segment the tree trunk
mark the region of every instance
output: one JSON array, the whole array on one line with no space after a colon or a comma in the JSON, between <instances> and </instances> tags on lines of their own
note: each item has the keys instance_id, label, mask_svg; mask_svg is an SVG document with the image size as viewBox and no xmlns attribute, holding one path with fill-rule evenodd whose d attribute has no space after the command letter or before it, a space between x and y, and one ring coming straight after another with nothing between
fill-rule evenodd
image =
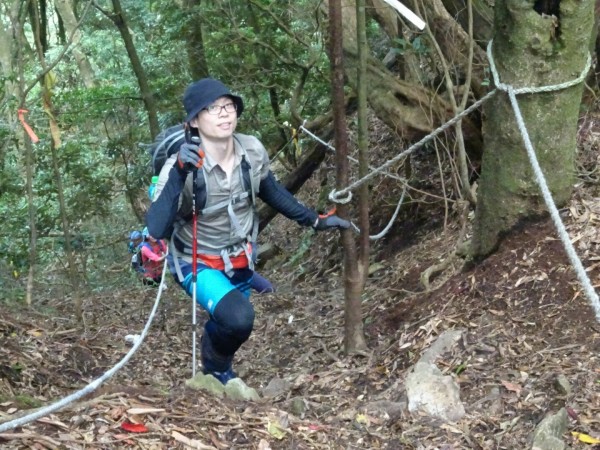
<instances>
[{"instance_id":1,"label":"tree trunk","mask_svg":"<svg viewBox=\"0 0 600 450\"><path fill-rule=\"evenodd\" d=\"M149 85L147 76L139 57L124 14L121 5L120 0L112 0L113 12L102 9L96 4L95 5L99 10L115 24L121 35L135 75L146 110L148 116L151 139L153 140L160 131L156 101Z\"/></svg>"},{"instance_id":2,"label":"tree trunk","mask_svg":"<svg viewBox=\"0 0 600 450\"><path fill-rule=\"evenodd\" d=\"M358 175L359 180L369 173L369 146L367 90L367 57L369 49L367 41L366 26L365 0L356 0L357 32L358 65L357 70L357 94L358 104L357 111L358 157L359 162ZM363 183L358 190L359 227L361 231L359 239L358 260L358 271L360 278L360 283L356 287L360 290L358 297L362 296L368 273L370 248L369 205L370 201L369 184ZM362 324L362 317L360 323Z\"/></svg>"},{"instance_id":3,"label":"tree trunk","mask_svg":"<svg viewBox=\"0 0 600 450\"><path fill-rule=\"evenodd\" d=\"M59 159L57 149L60 145L58 125L55 118L51 100L51 89L49 88L50 82L44 82L43 94L44 100L44 108L49 117L52 138L50 143L54 176L59 203L59 209L63 231L64 241L64 249L68 265L67 272L71 288L75 309L75 316L78 322L83 323L82 297L81 295L75 254L71 244L71 228L66 205Z\"/></svg>"},{"instance_id":4,"label":"tree trunk","mask_svg":"<svg viewBox=\"0 0 600 450\"><path fill-rule=\"evenodd\" d=\"M472 4L473 14L473 18L474 40L479 44L481 48L485 48L488 41L492 38L493 28L493 18L494 14L493 7L493 2L489 0L473 0ZM465 0L442 0L444 6L450 16L456 18L456 20L466 31L468 22L467 9Z\"/></svg>"},{"instance_id":5,"label":"tree trunk","mask_svg":"<svg viewBox=\"0 0 600 450\"><path fill-rule=\"evenodd\" d=\"M71 41L73 46L72 51L85 87L90 88L95 85L94 76L94 72L90 63L86 55L78 46L81 40L82 35L78 27L79 25L77 20L73 11L72 5L70 0L54 0L55 6L65 28L66 33L71 36Z\"/></svg>"},{"instance_id":6,"label":"tree trunk","mask_svg":"<svg viewBox=\"0 0 600 450\"><path fill-rule=\"evenodd\" d=\"M9 29L12 21L12 17L8 23L0 22L0 42L4 43L0 47L0 74L4 80L3 84L4 88L0 95L0 103L6 105L14 99L20 99L19 86L17 79L21 80L21 78L15 77L14 56L16 43L19 39L18 35L14 40L15 33ZM6 138L0 146L0 174L4 171L6 159L6 151L9 147L10 141ZM6 108L5 113L5 119L10 123L14 122L16 115L10 108Z\"/></svg>"},{"instance_id":7,"label":"tree trunk","mask_svg":"<svg viewBox=\"0 0 600 450\"><path fill-rule=\"evenodd\" d=\"M518 87L534 87L557 84L577 78L584 67L590 46L594 20L592 0L563 0L559 3L538 3L509 0L497 0L496 5L493 56L502 82ZM482 171L474 226L473 249L474 256L485 256L495 249L502 234L509 230L522 219L538 215L546 211L539 188L535 181L508 97L505 93L498 93L486 104L484 129L485 143ZM576 131L583 84L554 92L518 95L518 102L540 165L557 206L565 205L570 196L574 179L574 160L576 148ZM540 9L555 6L560 9Z\"/></svg>"},{"instance_id":8,"label":"tree trunk","mask_svg":"<svg viewBox=\"0 0 600 450\"><path fill-rule=\"evenodd\" d=\"M330 42L329 46L331 70L332 102L333 107L336 157L336 188L340 189L347 186L349 180L348 165L347 134L344 95L343 35L342 26L342 0L329 0L330 25L329 36ZM344 346L346 355L367 349L363 331L361 298L362 284L358 268L357 252L352 230L348 229L341 232L344 252L345 319L345 329ZM338 205L338 212L340 216L347 217L348 207L344 205ZM343 20L347 20L346 15Z\"/></svg>"},{"instance_id":9,"label":"tree trunk","mask_svg":"<svg viewBox=\"0 0 600 450\"><path fill-rule=\"evenodd\" d=\"M454 116L452 106L427 88L399 79L393 74L380 62L372 58L368 58L367 78L368 90L368 103L377 116L382 121L401 138L412 142L420 139ZM356 29L355 0L344 0L344 62L348 83L355 89L357 85L357 67L358 57L356 41ZM463 121L463 132L468 154L480 155L481 151L481 136L479 128L472 120L466 117Z\"/></svg>"},{"instance_id":10,"label":"tree trunk","mask_svg":"<svg viewBox=\"0 0 600 450\"><path fill-rule=\"evenodd\" d=\"M200 7L202 0L184 0L183 9L188 16L184 30L186 37L185 43L190 69L192 76L195 80L207 77L209 76L208 64L206 60L202 30L202 24L201 20L195 20L195 16L194 9Z\"/></svg>"},{"instance_id":11,"label":"tree trunk","mask_svg":"<svg viewBox=\"0 0 600 450\"><path fill-rule=\"evenodd\" d=\"M54 76L50 71L46 63L43 43L40 38L40 34L35 33L35 41L39 62L45 73L45 75L40 82L42 90L42 97L44 109L49 118L49 126L51 134L51 146L53 169L59 203L59 211L63 228L63 233L65 240L65 252L68 263L68 276L74 301L75 311L75 315L78 322L83 322L81 293L79 292L78 277L75 261L74 253L71 247L71 242L70 225L67 213L59 161L58 160L57 147L60 147L60 131L54 115L51 97L51 93L54 82L53 80ZM39 25L39 17L35 10L33 20L37 25L33 29L40 30L44 28Z\"/></svg>"},{"instance_id":12,"label":"tree trunk","mask_svg":"<svg viewBox=\"0 0 600 450\"><path fill-rule=\"evenodd\" d=\"M25 151L26 191L28 204L29 220L29 265L26 289L26 305L31 306L33 302L33 294L36 269L37 249L37 224L36 226L37 213L35 202L33 184L34 164L33 145L25 130L23 136ZM16 62L18 77L18 82L17 87L20 107L25 108L26 104L25 81L25 62L23 54L24 44L23 23L19 13L20 1L15 1L11 9L10 19L12 23L13 33L17 40L16 51Z\"/></svg>"},{"instance_id":13,"label":"tree trunk","mask_svg":"<svg viewBox=\"0 0 600 450\"><path fill-rule=\"evenodd\" d=\"M18 86L14 79L14 72L13 61L15 46L15 39L20 39L12 31L8 29L8 25L0 21L0 42L3 42L0 46L0 70L4 80L1 100L3 104L7 103L12 96L16 97L18 94Z\"/></svg>"}]
</instances>

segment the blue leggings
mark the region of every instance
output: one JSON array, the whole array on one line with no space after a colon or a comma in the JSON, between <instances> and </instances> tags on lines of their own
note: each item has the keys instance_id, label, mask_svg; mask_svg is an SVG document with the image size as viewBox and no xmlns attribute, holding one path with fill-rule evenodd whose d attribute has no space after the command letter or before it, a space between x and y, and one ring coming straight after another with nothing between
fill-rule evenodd
<instances>
[{"instance_id":1,"label":"blue leggings","mask_svg":"<svg viewBox=\"0 0 600 450\"><path fill-rule=\"evenodd\" d=\"M254 319L254 309L249 300L253 271L247 268L241 269L235 269L232 277L228 277L224 272L211 268L199 263L196 286L196 295L197 301L209 314L209 319L206 323L202 338L201 351L202 364L205 372L222 371L228 370L231 366L234 354L249 337L252 331ZM172 255L167 256L170 270L176 280L184 289L188 295L192 296L192 265L179 259L180 268L185 280L181 284L177 276Z\"/></svg>"}]
</instances>

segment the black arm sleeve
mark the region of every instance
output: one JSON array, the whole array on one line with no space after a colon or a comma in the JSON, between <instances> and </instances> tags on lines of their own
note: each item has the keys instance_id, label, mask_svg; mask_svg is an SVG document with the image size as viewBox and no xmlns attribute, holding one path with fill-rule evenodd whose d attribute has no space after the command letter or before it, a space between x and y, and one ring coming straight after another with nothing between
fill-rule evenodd
<instances>
[{"instance_id":1,"label":"black arm sleeve","mask_svg":"<svg viewBox=\"0 0 600 450\"><path fill-rule=\"evenodd\" d=\"M307 207L301 203L275 179L273 173L269 171L267 177L261 181L258 196L270 206L288 218L295 221L299 224L305 226L310 226L314 225L319 215L313 210Z\"/></svg>"},{"instance_id":2,"label":"black arm sleeve","mask_svg":"<svg viewBox=\"0 0 600 450\"><path fill-rule=\"evenodd\" d=\"M177 213L180 195L185 183L185 179L183 179L176 168L172 167L169 173L168 179L158 198L152 203L146 215L146 223L150 235L158 239L168 238L173 230L173 224Z\"/></svg>"}]
</instances>

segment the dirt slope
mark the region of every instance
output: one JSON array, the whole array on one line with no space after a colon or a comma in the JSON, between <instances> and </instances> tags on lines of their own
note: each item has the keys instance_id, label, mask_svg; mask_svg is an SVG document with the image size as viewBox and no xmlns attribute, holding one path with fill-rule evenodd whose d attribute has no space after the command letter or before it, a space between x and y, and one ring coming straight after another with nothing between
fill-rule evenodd
<instances>
[{"instance_id":1,"label":"dirt slope","mask_svg":"<svg viewBox=\"0 0 600 450\"><path fill-rule=\"evenodd\" d=\"M280 287L280 293L254 297L257 314L255 332L241 351L236 367L247 384L261 390L274 376L288 380L292 386L281 396L259 403L242 403L214 398L185 388L184 381L190 377L190 302L172 285L166 293L166 314L160 313L145 344L127 366L94 394L45 419L0 436L1 448L184 448L185 439L193 440L188 448L247 449L525 449L534 426L547 414L567 405L571 414L570 430L593 435L599 431L599 325L572 272L550 222L531 223L505 240L496 254L469 270L461 271L459 260L432 282L434 289L426 293L417 281L424 269L451 250L456 233L434 229L400 253L391 253L380 270L373 274L365 294L364 310L370 354L348 357L342 355L343 293L336 265L324 275L307 275L297 283L299 268L266 272ZM71 328L69 303L61 299L48 301L49 314L3 311L0 320L0 414L3 418L72 392L113 366L129 348L123 336L141 331L153 300L154 291L132 289L107 296L90 296L86 302L88 334ZM425 348L446 328L466 329L462 343L437 362L441 369L456 376L468 415L458 424L439 425L421 416L402 413L391 419L365 412L365 406L401 381ZM600 275L597 253L600 200L578 198L563 215L594 284ZM570 395L560 394L554 387L556 377L563 373L573 387ZM124 421L143 423L149 431L135 434L121 428ZM566 435L568 449L590 448ZM294 416L294 402L303 404L306 412ZM324 264L315 256L304 264Z\"/></svg>"}]
</instances>

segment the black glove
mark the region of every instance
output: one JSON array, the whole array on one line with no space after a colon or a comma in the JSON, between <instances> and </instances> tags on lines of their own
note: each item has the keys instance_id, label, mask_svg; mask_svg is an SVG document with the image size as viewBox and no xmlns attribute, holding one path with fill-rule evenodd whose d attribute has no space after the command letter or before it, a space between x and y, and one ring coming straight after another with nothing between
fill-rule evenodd
<instances>
[{"instance_id":1,"label":"black glove","mask_svg":"<svg viewBox=\"0 0 600 450\"><path fill-rule=\"evenodd\" d=\"M205 152L196 144L184 143L179 149L176 166L180 173L188 173L201 168L204 162Z\"/></svg>"},{"instance_id":2,"label":"black glove","mask_svg":"<svg viewBox=\"0 0 600 450\"><path fill-rule=\"evenodd\" d=\"M334 214L335 209L334 209L325 215L319 215L319 216L313 226L314 230L321 231L332 228L343 229L347 229L351 226L350 222L346 220L341 218Z\"/></svg>"}]
</instances>

